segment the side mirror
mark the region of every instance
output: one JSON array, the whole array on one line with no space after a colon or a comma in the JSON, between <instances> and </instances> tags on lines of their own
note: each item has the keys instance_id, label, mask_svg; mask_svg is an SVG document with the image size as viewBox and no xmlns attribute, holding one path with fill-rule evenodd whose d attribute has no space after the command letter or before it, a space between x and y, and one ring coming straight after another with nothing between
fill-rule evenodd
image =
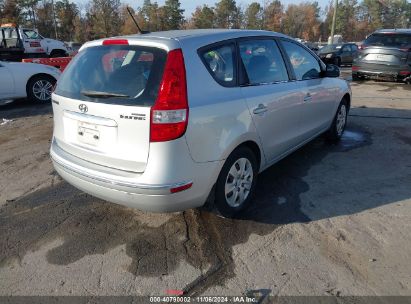
<instances>
[{"instance_id":1,"label":"side mirror","mask_svg":"<svg viewBox=\"0 0 411 304\"><path fill-rule=\"evenodd\" d=\"M335 78L340 76L340 70L338 66L331 64L327 64L326 66L326 70L324 72L324 77L335 77Z\"/></svg>"}]
</instances>

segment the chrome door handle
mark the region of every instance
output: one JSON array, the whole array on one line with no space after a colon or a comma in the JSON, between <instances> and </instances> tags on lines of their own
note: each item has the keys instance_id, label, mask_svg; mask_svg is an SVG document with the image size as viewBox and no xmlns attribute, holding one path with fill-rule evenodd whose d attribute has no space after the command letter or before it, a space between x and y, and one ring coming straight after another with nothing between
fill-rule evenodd
<instances>
[{"instance_id":1,"label":"chrome door handle","mask_svg":"<svg viewBox=\"0 0 411 304\"><path fill-rule=\"evenodd\" d=\"M266 106L262 104L259 104L258 107L253 110L253 113L256 114L261 114L267 111L268 110Z\"/></svg>"},{"instance_id":2,"label":"chrome door handle","mask_svg":"<svg viewBox=\"0 0 411 304\"><path fill-rule=\"evenodd\" d=\"M305 97L304 98L304 102L308 102L312 100L312 97L310 93L307 93Z\"/></svg>"}]
</instances>

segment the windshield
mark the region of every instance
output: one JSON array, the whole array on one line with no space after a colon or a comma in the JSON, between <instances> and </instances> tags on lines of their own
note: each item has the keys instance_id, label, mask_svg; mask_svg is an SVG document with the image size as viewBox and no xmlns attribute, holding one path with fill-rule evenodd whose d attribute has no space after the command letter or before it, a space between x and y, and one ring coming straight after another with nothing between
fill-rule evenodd
<instances>
[{"instance_id":1,"label":"windshield","mask_svg":"<svg viewBox=\"0 0 411 304\"><path fill-rule=\"evenodd\" d=\"M364 42L367 45L383 46L400 48L403 47L410 46L411 44L411 34L406 35L408 34L386 33L375 33L377 34L373 34L367 38Z\"/></svg>"},{"instance_id":2,"label":"windshield","mask_svg":"<svg viewBox=\"0 0 411 304\"><path fill-rule=\"evenodd\" d=\"M152 105L157 97L157 93L161 80L166 58L166 51L151 47L133 46L125 45L123 46L100 46L87 48L78 54L69 65L59 80L55 93L59 95L80 100L89 101L133 105Z\"/></svg>"},{"instance_id":3,"label":"windshield","mask_svg":"<svg viewBox=\"0 0 411 304\"><path fill-rule=\"evenodd\" d=\"M320 49L319 53L324 53L335 52L341 49L342 45L330 44L332 45L327 45Z\"/></svg>"}]
</instances>

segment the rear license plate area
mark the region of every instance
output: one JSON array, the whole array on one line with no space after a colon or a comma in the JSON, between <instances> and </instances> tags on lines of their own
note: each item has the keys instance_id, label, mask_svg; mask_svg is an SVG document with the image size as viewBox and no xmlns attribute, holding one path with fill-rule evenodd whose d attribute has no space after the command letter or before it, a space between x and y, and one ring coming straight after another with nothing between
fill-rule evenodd
<instances>
[{"instance_id":1,"label":"rear license plate area","mask_svg":"<svg viewBox=\"0 0 411 304\"><path fill-rule=\"evenodd\" d=\"M77 133L77 139L79 142L95 146L97 146L100 140L100 132L98 126L93 124L82 122L78 122Z\"/></svg>"}]
</instances>

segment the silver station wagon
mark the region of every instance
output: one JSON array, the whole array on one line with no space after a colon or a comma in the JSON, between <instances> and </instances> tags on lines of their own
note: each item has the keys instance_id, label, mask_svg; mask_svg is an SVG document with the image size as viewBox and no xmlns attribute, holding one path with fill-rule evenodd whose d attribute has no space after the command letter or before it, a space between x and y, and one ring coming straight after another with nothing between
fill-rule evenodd
<instances>
[{"instance_id":1,"label":"silver station wagon","mask_svg":"<svg viewBox=\"0 0 411 304\"><path fill-rule=\"evenodd\" d=\"M54 116L54 131L51 149L51 155L56 171L68 182L81 190L108 201L152 212L171 212L202 206L210 198L223 216L233 216L253 203L258 173L264 170L319 135L325 133L330 140L337 141L344 131L351 100L351 90L346 81L338 78L340 69L331 65L327 66L309 49L285 35L266 31L232 30L190 30L151 33L98 40L86 43L62 75L52 96Z\"/></svg>"}]
</instances>

